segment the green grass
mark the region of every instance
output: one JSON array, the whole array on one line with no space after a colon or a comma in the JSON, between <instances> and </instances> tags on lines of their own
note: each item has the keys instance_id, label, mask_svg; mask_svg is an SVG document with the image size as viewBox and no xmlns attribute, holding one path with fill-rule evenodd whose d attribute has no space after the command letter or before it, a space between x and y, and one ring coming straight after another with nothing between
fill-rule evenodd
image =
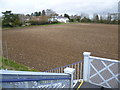
<instances>
[{"instance_id":1,"label":"green grass","mask_svg":"<svg viewBox=\"0 0 120 90\"><path fill-rule=\"evenodd\" d=\"M45 24L41 25L43 24L39 25L35 25L25 26L11 27L5 27L1 28L4 30L15 29L20 29L29 27L40 26L46 26L53 25L57 25L70 24L81 24L81 22L71 22L67 23L57 23ZM85 22L84 24L86 24Z\"/></svg>"},{"instance_id":2,"label":"green grass","mask_svg":"<svg viewBox=\"0 0 120 90\"><path fill-rule=\"evenodd\" d=\"M15 29L20 29L29 27L38 26L43 26L54 25L65 24L67 23L52 23L50 24L46 24L40 25L36 25L24 26L12 27L5 27L1 28L4 30Z\"/></svg>"},{"instance_id":3,"label":"green grass","mask_svg":"<svg viewBox=\"0 0 120 90\"><path fill-rule=\"evenodd\" d=\"M34 69L31 69L28 67L24 65L22 65L18 63L11 60L9 60L5 58L0 57L0 69L14 70L21 71L38 71Z\"/></svg>"},{"instance_id":4,"label":"green grass","mask_svg":"<svg viewBox=\"0 0 120 90\"><path fill-rule=\"evenodd\" d=\"M11 27L5 27L1 28L4 30L15 29L20 29L29 27L38 26L42 26L55 25L68 24L106 24L104 23L99 23L87 22L70 22L68 23L57 23L45 24L41 25L43 24L39 25L36 25L24 26ZM115 25L117 24L112 24Z\"/></svg>"}]
</instances>

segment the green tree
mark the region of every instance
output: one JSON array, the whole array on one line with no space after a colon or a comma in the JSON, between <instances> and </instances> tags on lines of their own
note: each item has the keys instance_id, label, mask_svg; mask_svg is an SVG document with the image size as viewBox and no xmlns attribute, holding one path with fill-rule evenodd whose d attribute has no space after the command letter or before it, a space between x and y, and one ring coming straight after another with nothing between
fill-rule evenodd
<instances>
[{"instance_id":1,"label":"green tree","mask_svg":"<svg viewBox=\"0 0 120 90\"><path fill-rule=\"evenodd\" d=\"M35 13L31 13L31 16L41 16L41 12L33 12Z\"/></svg>"},{"instance_id":2,"label":"green tree","mask_svg":"<svg viewBox=\"0 0 120 90\"><path fill-rule=\"evenodd\" d=\"M100 23L104 23L103 18L104 17L100 16L100 20L99 21Z\"/></svg>"},{"instance_id":3,"label":"green tree","mask_svg":"<svg viewBox=\"0 0 120 90\"><path fill-rule=\"evenodd\" d=\"M33 12L32 14L31 12L31 16L34 16Z\"/></svg>"},{"instance_id":4,"label":"green tree","mask_svg":"<svg viewBox=\"0 0 120 90\"><path fill-rule=\"evenodd\" d=\"M45 16L46 15L45 10L42 10L42 16Z\"/></svg>"},{"instance_id":5,"label":"green tree","mask_svg":"<svg viewBox=\"0 0 120 90\"><path fill-rule=\"evenodd\" d=\"M74 22L74 19L70 19L70 22Z\"/></svg>"},{"instance_id":6,"label":"green tree","mask_svg":"<svg viewBox=\"0 0 120 90\"><path fill-rule=\"evenodd\" d=\"M68 18L70 21L70 16L68 14L64 14L64 17Z\"/></svg>"},{"instance_id":7,"label":"green tree","mask_svg":"<svg viewBox=\"0 0 120 90\"><path fill-rule=\"evenodd\" d=\"M111 23L111 19L112 19L111 15L108 15L107 19L107 23L110 24Z\"/></svg>"},{"instance_id":8,"label":"green tree","mask_svg":"<svg viewBox=\"0 0 120 90\"><path fill-rule=\"evenodd\" d=\"M21 24L18 14L14 14L10 12L12 11L4 11L6 12L2 12L3 15L3 19L2 24L4 26L8 26L12 27L21 25Z\"/></svg>"},{"instance_id":9,"label":"green tree","mask_svg":"<svg viewBox=\"0 0 120 90\"><path fill-rule=\"evenodd\" d=\"M111 15L108 15L107 20L110 21L111 21L112 17L111 19Z\"/></svg>"},{"instance_id":10,"label":"green tree","mask_svg":"<svg viewBox=\"0 0 120 90\"><path fill-rule=\"evenodd\" d=\"M34 16L39 16L39 14L40 13L36 12L35 11Z\"/></svg>"},{"instance_id":11,"label":"green tree","mask_svg":"<svg viewBox=\"0 0 120 90\"><path fill-rule=\"evenodd\" d=\"M80 22L81 18L80 16L77 16L76 21Z\"/></svg>"},{"instance_id":12,"label":"green tree","mask_svg":"<svg viewBox=\"0 0 120 90\"><path fill-rule=\"evenodd\" d=\"M30 17L30 14L25 15Z\"/></svg>"},{"instance_id":13,"label":"green tree","mask_svg":"<svg viewBox=\"0 0 120 90\"><path fill-rule=\"evenodd\" d=\"M81 22L91 22L91 20L89 18L85 17L81 19Z\"/></svg>"},{"instance_id":14,"label":"green tree","mask_svg":"<svg viewBox=\"0 0 120 90\"><path fill-rule=\"evenodd\" d=\"M39 16L41 16L41 12L37 12L39 13Z\"/></svg>"},{"instance_id":15,"label":"green tree","mask_svg":"<svg viewBox=\"0 0 120 90\"><path fill-rule=\"evenodd\" d=\"M94 15L94 22L99 22L99 17L96 13L96 15Z\"/></svg>"}]
</instances>

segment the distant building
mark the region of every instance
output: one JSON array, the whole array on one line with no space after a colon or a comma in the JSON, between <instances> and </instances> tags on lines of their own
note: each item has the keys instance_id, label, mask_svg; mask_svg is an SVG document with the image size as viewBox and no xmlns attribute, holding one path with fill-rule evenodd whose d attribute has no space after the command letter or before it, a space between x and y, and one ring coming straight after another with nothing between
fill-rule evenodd
<instances>
[{"instance_id":1,"label":"distant building","mask_svg":"<svg viewBox=\"0 0 120 90\"><path fill-rule=\"evenodd\" d=\"M61 22L65 23L69 22L69 19L65 17L61 16L53 16L47 20L50 22Z\"/></svg>"},{"instance_id":2,"label":"distant building","mask_svg":"<svg viewBox=\"0 0 120 90\"><path fill-rule=\"evenodd\" d=\"M110 17L111 15L111 21L116 20L118 20L118 14L120 13L110 13L101 15L99 16L102 16L102 19L107 20L109 15Z\"/></svg>"},{"instance_id":3,"label":"distant building","mask_svg":"<svg viewBox=\"0 0 120 90\"><path fill-rule=\"evenodd\" d=\"M110 14L112 22L114 20L118 20L118 13L112 13L113 14Z\"/></svg>"}]
</instances>

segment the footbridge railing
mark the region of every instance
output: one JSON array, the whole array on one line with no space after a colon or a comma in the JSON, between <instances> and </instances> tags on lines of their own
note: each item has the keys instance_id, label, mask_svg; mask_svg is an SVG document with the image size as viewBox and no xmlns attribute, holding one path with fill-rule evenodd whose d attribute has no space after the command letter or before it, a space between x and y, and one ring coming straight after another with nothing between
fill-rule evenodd
<instances>
[{"instance_id":1,"label":"footbridge railing","mask_svg":"<svg viewBox=\"0 0 120 90\"><path fill-rule=\"evenodd\" d=\"M54 73L40 72L36 72L20 71L16 71L4 70L0 70L1 79L0 80L0 84L2 84L2 88L72 88L73 84L72 81L73 83L73 76L71 72L69 73L68 69L69 70L70 69L70 70L71 71L73 70L74 73L74 70L75 69L72 69L69 68L69 69L67 68L66 70L65 68L65 73Z\"/></svg>"},{"instance_id":2,"label":"footbridge railing","mask_svg":"<svg viewBox=\"0 0 120 90\"><path fill-rule=\"evenodd\" d=\"M118 88L120 84L120 78L119 80L120 74L120 67L117 67L120 65L120 61L110 59L102 58L98 57L90 56L90 52L85 52L83 53L84 57L84 66L83 79L84 81L89 82L93 84L109 88Z\"/></svg>"},{"instance_id":3,"label":"footbridge railing","mask_svg":"<svg viewBox=\"0 0 120 90\"><path fill-rule=\"evenodd\" d=\"M74 63L63 66L49 70L45 71L45 72L58 73L63 73L65 68L67 67L72 68L76 69L75 70L74 74L74 78L75 80L78 79L83 79L83 61L79 61L79 62Z\"/></svg>"},{"instance_id":4,"label":"footbridge railing","mask_svg":"<svg viewBox=\"0 0 120 90\"><path fill-rule=\"evenodd\" d=\"M67 65L57 68L49 70L45 72L37 72L19 71L12 71L0 70L0 75L2 75L0 83L0 85L1 83L3 88L73 88L73 80L76 79L83 79L83 81L87 82L100 86L108 88L118 88L120 83L120 78L119 80L120 74L120 69L119 64L120 66L120 61L110 59L102 58L98 57L90 56L91 53L89 52L85 52L83 53L84 57L84 62L83 61L82 61ZM84 63L84 67L83 64L83 62Z\"/></svg>"}]
</instances>

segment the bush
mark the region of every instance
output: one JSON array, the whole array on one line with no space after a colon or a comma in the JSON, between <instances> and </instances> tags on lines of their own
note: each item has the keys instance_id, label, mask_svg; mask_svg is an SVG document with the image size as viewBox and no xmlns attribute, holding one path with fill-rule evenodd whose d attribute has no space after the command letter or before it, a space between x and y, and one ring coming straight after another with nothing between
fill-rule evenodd
<instances>
[{"instance_id":1,"label":"bush","mask_svg":"<svg viewBox=\"0 0 120 90\"><path fill-rule=\"evenodd\" d=\"M48 22L44 21L30 21L28 22L32 25L39 25L48 24Z\"/></svg>"},{"instance_id":2,"label":"bush","mask_svg":"<svg viewBox=\"0 0 120 90\"><path fill-rule=\"evenodd\" d=\"M3 27L14 27L22 25L22 23L21 23L19 18L18 15L19 14L14 14L10 12L12 11L7 11L5 12L1 12L4 14L2 18L3 19L2 24Z\"/></svg>"},{"instance_id":3,"label":"bush","mask_svg":"<svg viewBox=\"0 0 120 90\"><path fill-rule=\"evenodd\" d=\"M92 21L88 18L85 17L81 19L81 22L86 22L87 23Z\"/></svg>"}]
</instances>

